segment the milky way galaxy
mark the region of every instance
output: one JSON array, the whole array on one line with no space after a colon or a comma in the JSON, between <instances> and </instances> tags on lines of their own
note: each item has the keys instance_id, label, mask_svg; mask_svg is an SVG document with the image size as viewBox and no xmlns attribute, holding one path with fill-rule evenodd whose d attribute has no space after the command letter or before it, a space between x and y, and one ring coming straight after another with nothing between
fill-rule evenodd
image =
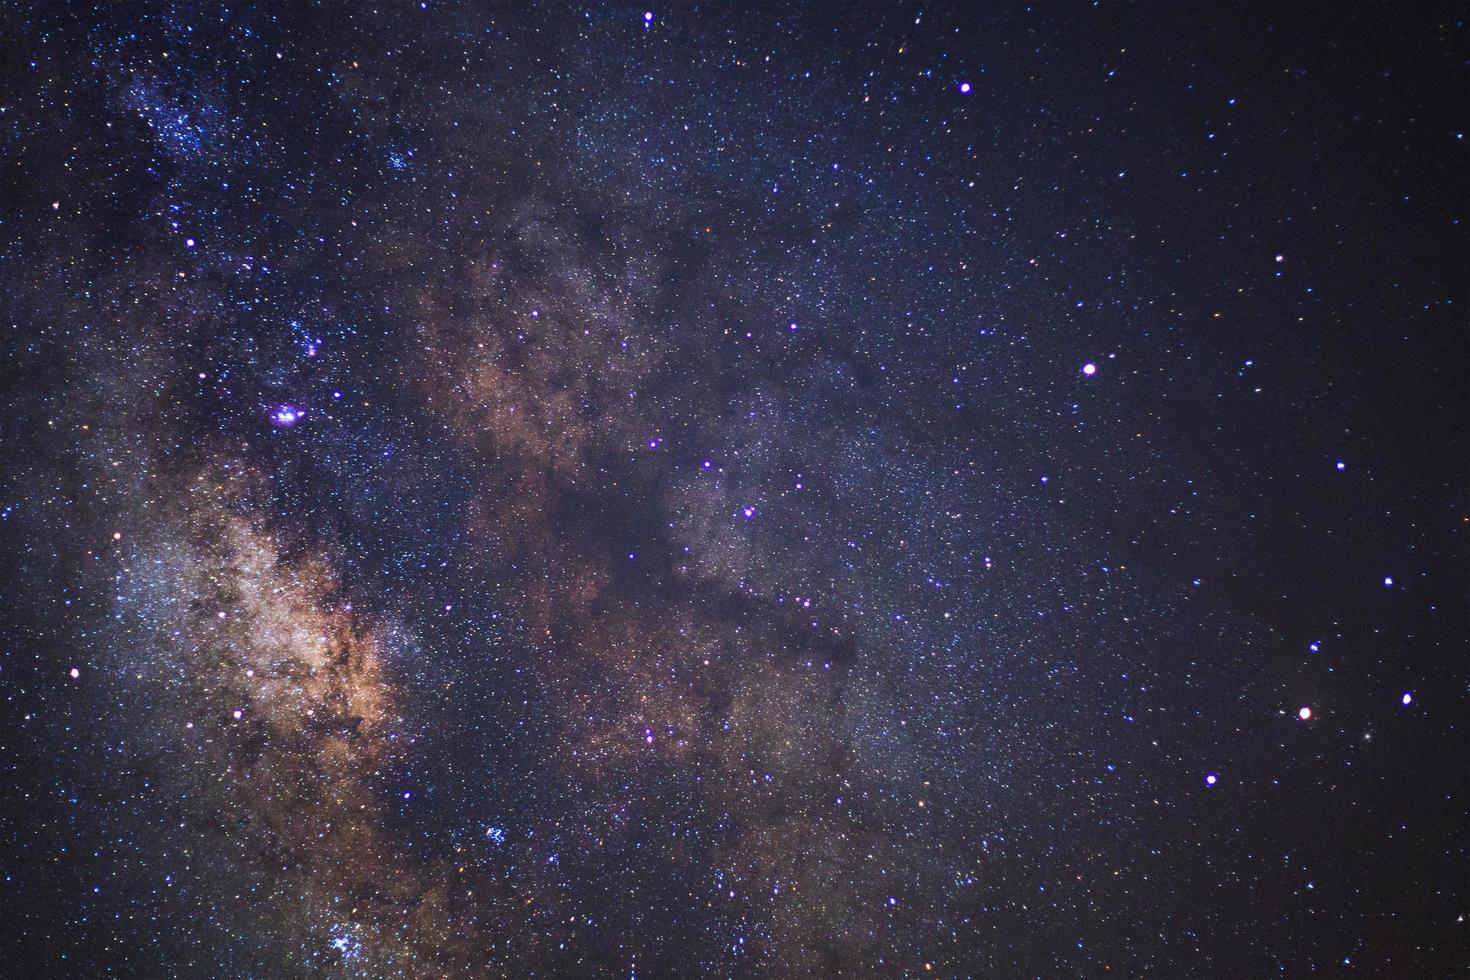
<instances>
[{"instance_id":1,"label":"milky way galaxy","mask_svg":"<svg viewBox=\"0 0 1470 980\"><path fill-rule=\"evenodd\" d=\"M0 612L0 975L96 977L875 977L1460 975L1470 964L1463 709L1469 692L1467 577L1465 20L1455 6L1220 8L860 4L118 3L54 2L0 11L1 550L6 599Z\"/></svg>"}]
</instances>

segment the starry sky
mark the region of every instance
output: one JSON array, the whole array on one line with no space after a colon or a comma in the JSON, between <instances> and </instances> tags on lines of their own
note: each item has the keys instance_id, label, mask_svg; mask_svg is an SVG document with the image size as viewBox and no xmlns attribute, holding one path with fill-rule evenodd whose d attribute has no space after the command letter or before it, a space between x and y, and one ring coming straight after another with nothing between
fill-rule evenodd
<instances>
[{"instance_id":1,"label":"starry sky","mask_svg":"<svg viewBox=\"0 0 1470 980\"><path fill-rule=\"evenodd\" d=\"M47 0L0 12L0 908L0 958L28 977L562 977L1462 976L1470 967L1467 753L1467 190L1465 6L1226 6L373 2L88 4Z\"/></svg>"}]
</instances>

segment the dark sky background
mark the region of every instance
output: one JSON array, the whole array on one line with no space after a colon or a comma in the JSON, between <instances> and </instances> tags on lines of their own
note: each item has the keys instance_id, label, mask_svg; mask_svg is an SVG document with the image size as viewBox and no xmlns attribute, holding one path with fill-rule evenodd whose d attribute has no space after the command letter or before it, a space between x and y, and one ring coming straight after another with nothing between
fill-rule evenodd
<instances>
[{"instance_id":1,"label":"dark sky background","mask_svg":"<svg viewBox=\"0 0 1470 980\"><path fill-rule=\"evenodd\" d=\"M56 0L0 12L0 588L0 971L13 976L234 977L1464 976L1470 969L1467 702L1467 57L1465 5L1120 5L280 3L79 4Z\"/></svg>"}]
</instances>

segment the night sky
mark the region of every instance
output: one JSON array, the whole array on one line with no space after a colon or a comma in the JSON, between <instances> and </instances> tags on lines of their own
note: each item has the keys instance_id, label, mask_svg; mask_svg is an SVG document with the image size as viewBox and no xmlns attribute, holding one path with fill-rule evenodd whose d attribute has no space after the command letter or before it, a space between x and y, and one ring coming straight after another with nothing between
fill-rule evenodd
<instances>
[{"instance_id":1,"label":"night sky","mask_svg":"<svg viewBox=\"0 0 1470 980\"><path fill-rule=\"evenodd\" d=\"M46 0L0 12L0 972L22 977L1409 977L1470 975L1469 461L1466 6L664 5L414 2L86 4Z\"/></svg>"}]
</instances>

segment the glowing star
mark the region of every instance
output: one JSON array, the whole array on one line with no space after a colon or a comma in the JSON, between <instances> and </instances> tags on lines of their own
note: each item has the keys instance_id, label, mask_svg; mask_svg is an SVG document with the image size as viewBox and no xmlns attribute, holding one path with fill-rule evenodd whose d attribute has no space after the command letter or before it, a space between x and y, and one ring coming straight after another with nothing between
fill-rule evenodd
<instances>
[{"instance_id":1,"label":"glowing star","mask_svg":"<svg viewBox=\"0 0 1470 980\"><path fill-rule=\"evenodd\" d=\"M76 667L72 667L69 672L69 676L73 679L78 679L80 675L80 670Z\"/></svg>"},{"instance_id":2,"label":"glowing star","mask_svg":"<svg viewBox=\"0 0 1470 980\"><path fill-rule=\"evenodd\" d=\"M1383 580L1383 585L1386 587L1392 587L1394 583L1393 582L1393 578L1390 576L1385 576Z\"/></svg>"},{"instance_id":3,"label":"glowing star","mask_svg":"<svg viewBox=\"0 0 1470 980\"><path fill-rule=\"evenodd\" d=\"M1335 464L1335 469L1340 472L1345 471L1346 465L1345 461L1341 460L1337 460Z\"/></svg>"},{"instance_id":4,"label":"glowing star","mask_svg":"<svg viewBox=\"0 0 1470 980\"><path fill-rule=\"evenodd\" d=\"M1312 709L1308 706L1302 706L1297 713L1298 718L1303 721L1307 721L1311 719L1313 715Z\"/></svg>"},{"instance_id":5,"label":"glowing star","mask_svg":"<svg viewBox=\"0 0 1470 980\"><path fill-rule=\"evenodd\" d=\"M747 520L753 519L757 509L753 506L748 505L743 507L741 512L743 517Z\"/></svg>"},{"instance_id":6,"label":"glowing star","mask_svg":"<svg viewBox=\"0 0 1470 980\"><path fill-rule=\"evenodd\" d=\"M961 94L968 94L971 92L972 88L971 84L967 81L963 81L958 84L958 89Z\"/></svg>"},{"instance_id":7,"label":"glowing star","mask_svg":"<svg viewBox=\"0 0 1470 980\"><path fill-rule=\"evenodd\" d=\"M1084 375L1090 377L1095 375L1098 370L1094 362L1087 362L1082 366L1081 371Z\"/></svg>"},{"instance_id":8,"label":"glowing star","mask_svg":"<svg viewBox=\"0 0 1470 980\"><path fill-rule=\"evenodd\" d=\"M1320 645L1318 641L1314 641L1309 644L1309 652L1313 653L1317 653L1320 649Z\"/></svg>"},{"instance_id":9,"label":"glowing star","mask_svg":"<svg viewBox=\"0 0 1470 980\"><path fill-rule=\"evenodd\" d=\"M234 709L232 712L232 717L236 720L240 720L243 716L243 711L240 709Z\"/></svg>"},{"instance_id":10,"label":"glowing star","mask_svg":"<svg viewBox=\"0 0 1470 980\"><path fill-rule=\"evenodd\" d=\"M1401 703L1403 706L1407 706L1411 705L1413 698L1411 691L1404 691L1401 697Z\"/></svg>"},{"instance_id":11,"label":"glowing star","mask_svg":"<svg viewBox=\"0 0 1470 980\"><path fill-rule=\"evenodd\" d=\"M1210 772L1205 775L1204 780L1205 784L1211 787L1217 784L1218 778L1217 772Z\"/></svg>"},{"instance_id":12,"label":"glowing star","mask_svg":"<svg viewBox=\"0 0 1470 980\"><path fill-rule=\"evenodd\" d=\"M305 410L291 405L281 405L270 413L270 421L273 426L279 428L292 428L306 415Z\"/></svg>"}]
</instances>

